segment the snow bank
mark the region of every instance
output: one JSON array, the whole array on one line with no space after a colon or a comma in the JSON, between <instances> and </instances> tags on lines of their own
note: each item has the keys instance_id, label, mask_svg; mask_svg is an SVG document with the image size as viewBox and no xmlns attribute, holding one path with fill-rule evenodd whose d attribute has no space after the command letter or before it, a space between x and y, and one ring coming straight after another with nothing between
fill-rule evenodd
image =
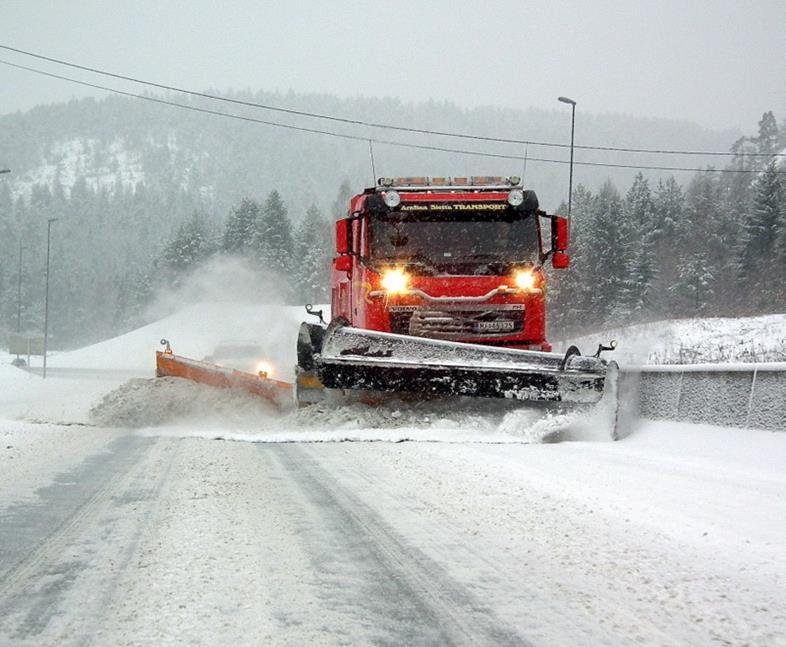
<instances>
[{"instance_id":1,"label":"snow bank","mask_svg":"<svg viewBox=\"0 0 786 647\"><path fill-rule=\"evenodd\" d=\"M160 342L162 338L168 339L177 354L200 360L210 354L221 342L238 341L255 343L265 350L267 359L274 364L278 379L291 380L296 359L296 343L299 324L307 315L302 307L274 305L251 306L246 304L217 302L191 305L176 313L124 335L81 349L56 355L50 359L49 364L54 367L137 370L153 375L155 370L155 350L161 349Z\"/></svg>"},{"instance_id":2,"label":"snow bank","mask_svg":"<svg viewBox=\"0 0 786 647\"><path fill-rule=\"evenodd\" d=\"M176 378L165 377L157 379L132 379L102 397L90 410L91 421L99 426L135 428L177 423L199 428L207 426L223 426L227 428L254 428L262 421L277 416L277 411L272 404L263 399L243 391L216 388Z\"/></svg>"},{"instance_id":3,"label":"snow bank","mask_svg":"<svg viewBox=\"0 0 786 647\"><path fill-rule=\"evenodd\" d=\"M126 378L106 375L99 379L90 378L86 379L64 378L52 376L44 380L39 376L9 365L0 365L0 420L14 420L45 421L55 423L86 423L89 418L88 413L91 403L108 391L121 385Z\"/></svg>"},{"instance_id":4,"label":"snow bank","mask_svg":"<svg viewBox=\"0 0 786 647\"><path fill-rule=\"evenodd\" d=\"M123 335L77 350L58 354L51 358L50 365L54 367L85 368L111 370L137 370L152 376L155 366L154 351L161 348L160 339L168 339L177 354L199 360L213 353L217 346L228 343L259 346L264 357L237 358L238 366L232 366L230 361L222 362L234 368L245 369L242 365L246 360L265 361L274 365L274 378L292 381L296 359L296 342L300 323L307 319L314 322L302 306L285 306L280 291L281 282L274 270L260 274L242 260L222 257L200 267L175 288L168 288L157 294L147 314L155 322ZM324 305L325 315L329 314L330 308Z\"/></svg>"},{"instance_id":5,"label":"snow bank","mask_svg":"<svg viewBox=\"0 0 786 647\"><path fill-rule=\"evenodd\" d=\"M211 438L252 442L335 442L348 440L400 442L406 440L437 442L536 443L578 439L609 440L608 432L588 423L592 419L584 408L567 408L556 405L530 405L502 400L477 400L458 398L429 401L390 401L381 404L347 403L324 403L282 414L266 401L243 391L215 388L176 378L132 379L104 396L90 411L91 422L100 426L136 428L146 435Z\"/></svg>"},{"instance_id":6,"label":"snow bank","mask_svg":"<svg viewBox=\"0 0 786 647\"><path fill-rule=\"evenodd\" d=\"M668 320L600 331L594 334L554 344L563 350L569 345L576 344L585 352L594 352L598 345L616 339L619 347L614 353L607 353L605 357L614 357L621 365L646 364L751 362L786 362L786 313L754 317Z\"/></svg>"}]
</instances>

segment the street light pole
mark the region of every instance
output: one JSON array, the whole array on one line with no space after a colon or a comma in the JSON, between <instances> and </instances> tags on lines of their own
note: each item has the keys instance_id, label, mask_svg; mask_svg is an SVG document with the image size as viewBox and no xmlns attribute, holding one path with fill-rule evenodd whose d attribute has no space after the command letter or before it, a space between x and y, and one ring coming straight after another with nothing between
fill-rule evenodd
<instances>
[{"instance_id":1,"label":"street light pole","mask_svg":"<svg viewBox=\"0 0 786 647\"><path fill-rule=\"evenodd\" d=\"M21 314L22 292L22 269L23 249L22 240L20 236L19 247L18 281L18 292L17 325L17 334L21 333Z\"/></svg>"},{"instance_id":2,"label":"street light pole","mask_svg":"<svg viewBox=\"0 0 786 647\"><path fill-rule=\"evenodd\" d=\"M44 325L44 337L43 360L43 378L46 379L48 342L48 324L49 302L49 287L50 265L50 250L51 228L52 223L57 221L57 218L51 218L47 220L47 245L46 268L45 310Z\"/></svg>"},{"instance_id":3,"label":"street light pole","mask_svg":"<svg viewBox=\"0 0 786 647\"><path fill-rule=\"evenodd\" d=\"M571 105L572 112L571 127L570 161L569 182L569 197L567 218L568 222L568 231L570 232L572 201L572 186L573 178L574 156L574 144L575 122L575 117L576 101L564 96L558 97L558 101Z\"/></svg>"},{"instance_id":4,"label":"street light pole","mask_svg":"<svg viewBox=\"0 0 786 647\"><path fill-rule=\"evenodd\" d=\"M18 300L17 323L17 334L21 333L21 295L22 273L22 255L23 247L21 238L20 236L19 247L19 258L18 281ZM11 173L11 169L7 168L0 169L0 174L7 174Z\"/></svg>"}]
</instances>

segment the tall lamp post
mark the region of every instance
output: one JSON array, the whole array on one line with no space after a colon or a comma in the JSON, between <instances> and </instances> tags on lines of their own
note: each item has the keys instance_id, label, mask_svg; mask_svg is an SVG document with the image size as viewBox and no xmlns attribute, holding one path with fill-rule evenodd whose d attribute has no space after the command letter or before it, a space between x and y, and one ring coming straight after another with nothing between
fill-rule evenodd
<instances>
[{"instance_id":1,"label":"tall lamp post","mask_svg":"<svg viewBox=\"0 0 786 647\"><path fill-rule=\"evenodd\" d=\"M18 279L17 302L18 300L17 309L17 334L21 334L21 321L22 287L22 274L23 246L21 237L20 236L19 247Z\"/></svg>"},{"instance_id":2,"label":"tall lamp post","mask_svg":"<svg viewBox=\"0 0 786 647\"><path fill-rule=\"evenodd\" d=\"M57 221L57 218L51 218L47 220L47 245L46 268L45 308L44 319L44 337L43 360L43 378L46 379L48 340L48 324L49 302L49 287L50 265L50 250L51 228L52 223Z\"/></svg>"},{"instance_id":3,"label":"tall lamp post","mask_svg":"<svg viewBox=\"0 0 786 647\"><path fill-rule=\"evenodd\" d=\"M19 260L18 283L18 300L17 323L17 333L21 333L21 288L22 266L22 253L23 249L21 237L20 236L19 249ZM5 174L11 174L11 169L7 168L0 168L0 175Z\"/></svg>"},{"instance_id":4,"label":"tall lamp post","mask_svg":"<svg viewBox=\"0 0 786 647\"><path fill-rule=\"evenodd\" d=\"M21 332L21 287L22 265L22 251L23 249L21 237L20 236L19 249L19 261L18 284L18 302L17 325L17 333ZM11 169L7 168L0 168L0 174L7 174L11 173Z\"/></svg>"},{"instance_id":5,"label":"tall lamp post","mask_svg":"<svg viewBox=\"0 0 786 647\"><path fill-rule=\"evenodd\" d=\"M564 96L560 96L557 101L571 105L572 112L571 127L570 161L569 188L569 195L567 219L568 221L568 230L570 231L572 201L572 190L574 158L574 144L575 122L575 117L576 101Z\"/></svg>"},{"instance_id":6,"label":"tall lamp post","mask_svg":"<svg viewBox=\"0 0 786 647\"><path fill-rule=\"evenodd\" d=\"M21 333L21 296L22 274L22 255L23 249L22 240L20 236L19 247L19 256L18 279L18 297L17 320L17 334ZM0 168L0 174L10 174L12 169L6 168Z\"/></svg>"}]
</instances>

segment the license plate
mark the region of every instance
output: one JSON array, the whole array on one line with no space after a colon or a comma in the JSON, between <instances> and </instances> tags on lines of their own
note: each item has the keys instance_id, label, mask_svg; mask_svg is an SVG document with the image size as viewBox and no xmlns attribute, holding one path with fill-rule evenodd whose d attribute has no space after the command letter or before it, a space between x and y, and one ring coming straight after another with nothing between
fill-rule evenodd
<instances>
[{"instance_id":1,"label":"license plate","mask_svg":"<svg viewBox=\"0 0 786 647\"><path fill-rule=\"evenodd\" d=\"M515 327L515 322L508 320L501 320L499 321L483 321L475 323L475 330L478 332L486 332L509 331L513 330Z\"/></svg>"}]
</instances>

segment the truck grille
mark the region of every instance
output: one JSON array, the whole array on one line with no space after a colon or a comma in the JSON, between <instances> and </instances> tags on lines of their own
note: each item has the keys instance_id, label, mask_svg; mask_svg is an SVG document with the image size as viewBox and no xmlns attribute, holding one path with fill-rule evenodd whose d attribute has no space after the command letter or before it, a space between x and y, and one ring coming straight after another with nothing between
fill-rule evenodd
<instances>
[{"instance_id":1,"label":"truck grille","mask_svg":"<svg viewBox=\"0 0 786 647\"><path fill-rule=\"evenodd\" d=\"M523 330L524 318L524 306L517 304L496 305L419 307L413 306L390 307L391 329L394 333L440 339L481 338L519 333Z\"/></svg>"}]
</instances>

